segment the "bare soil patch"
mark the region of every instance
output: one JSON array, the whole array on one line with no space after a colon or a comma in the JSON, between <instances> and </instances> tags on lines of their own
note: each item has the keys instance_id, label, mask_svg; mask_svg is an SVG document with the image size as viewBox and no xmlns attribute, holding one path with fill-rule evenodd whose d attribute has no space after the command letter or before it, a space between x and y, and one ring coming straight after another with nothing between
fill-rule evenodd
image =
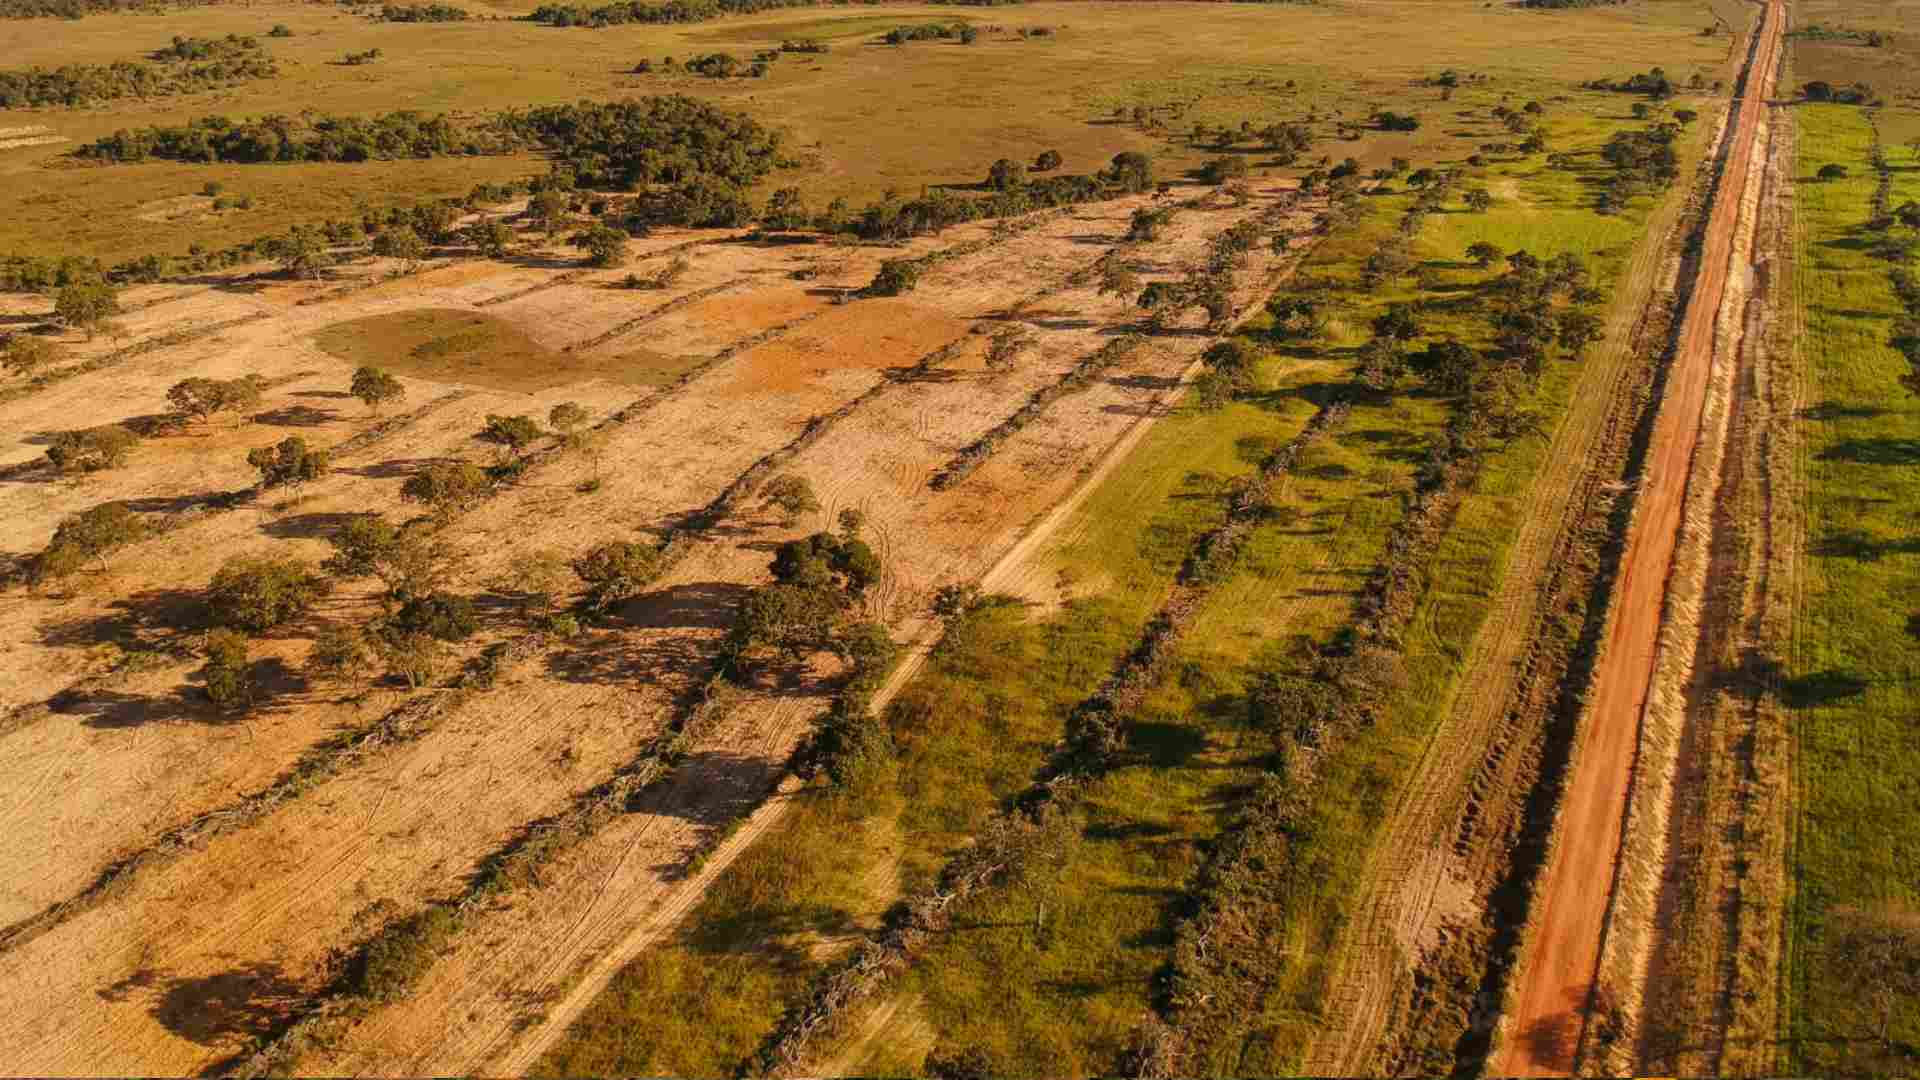
<instances>
[{"instance_id":1,"label":"bare soil patch","mask_svg":"<svg viewBox=\"0 0 1920 1080\"><path fill-rule=\"evenodd\" d=\"M659 385L698 362L698 357L675 356L638 350L607 358L547 349L506 318L458 308L422 308L356 318L328 326L312 335L315 347L349 364L379 366L399 375L444 382L469 384L507 392L535 392L598 378L630 385Z\"/></svg>"}]
</instances>

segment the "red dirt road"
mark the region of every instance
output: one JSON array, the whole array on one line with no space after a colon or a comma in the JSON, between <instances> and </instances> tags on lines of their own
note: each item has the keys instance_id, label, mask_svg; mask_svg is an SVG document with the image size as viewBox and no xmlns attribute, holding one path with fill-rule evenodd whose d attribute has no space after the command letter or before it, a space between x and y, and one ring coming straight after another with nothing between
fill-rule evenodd
<instances>
[{"instance_id":1,"label":"red dirt road","mask_svg":"<svg viewBox=\"0 0 1920 1080\"><path fill-rule=\"evenodd\" d=\"M1663 402L1654 427L1635 520L1629 529L1611 624L1560 812L1557 843L1540 883L1503 1039L1489 1073L1495 1075L1566 1075L1572 1070L1594 983L1614 881L1639 734L1650 691L1661 624L1692 458L1699 437L1715 345L1715 327L1726 289L1761 109L1756 104L1771 95L1785 20L1784 0L1769 0L1747 68L1734 93L1730 149L1710 209L1704 245Z\"/></svg>"}]
</instances>

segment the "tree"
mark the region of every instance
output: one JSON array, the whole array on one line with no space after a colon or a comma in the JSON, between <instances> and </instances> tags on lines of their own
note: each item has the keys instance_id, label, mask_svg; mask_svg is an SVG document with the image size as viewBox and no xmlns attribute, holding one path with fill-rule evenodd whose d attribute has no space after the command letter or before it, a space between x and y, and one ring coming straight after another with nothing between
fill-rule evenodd
<instances>
[{"instance_id":1,"label":"tree","mask_svg":"<svg viewBox=\"0 0 1920 1080\"><path fill-rule=\"evenodd\" d=\"M375 237L372 243L372 250L375 255L392 258L402 262L410 272L429 254L426 242L411 226L397 225L384 230Z\"/></svg>"},{"instance_id":2,"label":"tree","mask_svg":"<svg viewBox=\"0 0 1920 1080\"><path fill-rule=\"evenodd\" d=\"M1005 158L997 159L991 166L985 182L987 187L994 191L1005 192L1018 189L1025 181L1025 168L1021 163Z\"/></svg>"},{"instance_id":3,"label":"tree","mask_svg":"<svg viewBox=\"0 0 1920 1080\"><path fill-rule=\"evenodd\" d=\"M499 219L483 219L467 226L462 232L463 238L481 254L489 258L504 258L510 251L514 238L514 233L511 227Z\"/></svg>"},{"instance_id":4,"label":"tree","mask_svg":"<svg viewBox=\"0 0 1920 1080\"><path fill-rule=\"evenodd\" d=\"M204 423L216 413L224 411L240 411L257 405L261 396L258 376L247 376L238 379L220 380L203 377L192 377L174 384L167 390L167 399L177 412Z\"/></svg>"},{"instance_id":5,"label":"tree","mask_svg":"<svg viewBox=\"0 0 1920 1080\"><path fill-rule=\"evenodd\" d=\"M766 227L778 231L797 230L807 228L811 221L802 192L797 188L788 187L777 190L769 197L767 206L761 218Z\"/></svg>"},{"instance_id":6,"label":"tree","mask_svg":"<svg viewBox=\"0 0 1920 1080\"><path fill-rule=\"evenodd\" d=\"M15 374L29 376L41 368L60 359L64 352L54 343L24 332L15 332L0 341L0 367Z\"/></svg>"},{"instance_id":7,"label":"tree","mask_svg":"<svg viewBox=\"0 0 1920 1080\"><path fill-rule=\"evenodd\" d=\"M1900 905L1886 903L1873 908L1839 907L1830 914L1827 949L1833 970L1846 972L1846 980L1870 1006L1874 1027L1873 1036L1884 1050L1892 1047L1894 1020L1900 1008L1920 998L1920 914ZM1908 1072L1909 1067L1884 1073L1888 1075ZM1881 1073L1880 1069L1865 1069L1864 1073Z\"/></svg>"},{"instance_id":8,"label":"tree","mask_svg":"<svg viewBox=\"0 0 1920 1080\"><path fill-rule=\"evenodd\" d=\"M333 261L324 235L320 230L296 225L283 237L272 238L264 246L265 254L279 263L283 270L293 277L317 278L321 271Z\"/></svg>"},{"instance_id":9,"label":"tree","mask_svg":"<svg viewBox=\"0 0 1920 1080\"><path fill-rule=\"evenodd\" d=\"M545 434L534 419L524 414L507 416L489 414L486 418L486 424L479 438L496 444L513 453L518 453Z\"/></svg>"},{"instance_id":10,"label":"tree","mask_svg":"<svg viewBox=\"0 0 1920 1080\"><path fill-rule=\"evenodd\" d=\"M517 594L526 613L544 615L551 611L557 599L567 588L570 582L568 561L556 551L542 549L519 556L498 580L496 586L500 591Z\"/></svg>"},{"instance_id":11,"label":"tree","mask_svg":"<svg viewBox=\"0 0 1920 1080\"><path fill-rule=\"evenodd\" d=\"M1408 367L1438 392L1450 394L1464 394L1470 387L1479 363L1478 355L1469 347L1450 337L1430 344L1426 349L1408 356Z\"/></svg>"},{"instance_id":12,"label":"tree","mask_svg":"<svg viewBox=\"0 0 1920 1080\"><path fill-rule=\"evenodd\" d=\"M1557 339L1560 346L1575 355L1582 354L1588 346L1603 337L1604 329L1601 319L1592 313L1578 310L1570 310L1560 314L1557 329Z\"/></svg>"},{"instance_id":13,"label":"tree","mask_svg":"<svg viewBox=\"0 0 1920 1080\"><path fill-rule=\"evenodd\" d=\"M363 366L356 370L350 385L350 392L377 414L387 402L402 399L405 395L405 387L399 380L382 369L371 366Z\"/></svg>"},{"instance_id":14,"label":"tree","mask_svg":"<svg viewBox=\"0 0 1920 1080\"><path fill-rule=\"evenodd\" d=\"M349 578L377 575L388 588L387 598L404 603L407 598L429 594L439 589L450 575L454 557L447 545L435 543L426 530L416 527L398 528L376 514L354 516L329 539L335 553L322 565L330 572Z\"/></svg>"},{"instance_id":15,"label":"tree","mask_svg":"<svg viewBox=\"0 0 1920 1080\"><path fill-rule=\"evenodd\" d=\"M202 672L207 694L217 708L230 712L243 711L252 704L255 694L246 636L230 629L215 629L208 634L205 642L206 662Z\"/></svg>"},{"instance_id":16,"label":"tree","mask_svg":"<svg viewBox=\"0 0 1920 1080\"><path fill-rule=\"evenodd\" d=\"M1148 155L1135 151L1128 151L1116 154L1104 176L1106 180L1129 192L1143 192L1153 187L1152 163Z\"/></svg>"},{"instance_id":17,"label":"tree","mask_svg":"<svg viewBox=\"0 0 1920 1080\"><path fill-rule=\"evenodd\" d=\"M550 409L548 417L549 426L559 433L563 441L570 446L577 445L576 432L590 419L586 409L576 402L569 401L557 404Z\"/></svg>"},{"instance_id":18,"label":"tree","mask_svg":"<svg viewBox=\"0 0 1920 1080\"><path fill-rule=\"evenodd\" d=\"M1818 169L1817 178L1823 181L1831 181L1844 179L1850 174L1845 166L1837 163L1830 163Z\"/></svg>"},{"instance_id":19,"label":"tree","mask_svg":"<svg viewBox=\"0 0 1920 1080\"><path fill-rule=\"evenodd\" d=\"M92 280L75 282L62 287L55 295L55 315L65 324L85 330L89 341L109 317L121 311L114 292L104 281Z\"/></svg>"},{"instance_id":20,"label":"tree","mask_svg":"<svg viewBox=\"0 0 1920 1080\"><path fill-rule=\"evenodd\" d=\"M816 512L821 508L813 489L808 481L798 475L789 473L770 480L762 491L760 503L763 507L776 507L782 511L786 525L795 524L803 515Z\"/></svg>"},{"instance_id":21,"label":"tree","mask_svg":"<svg viewBox=\"0 0 1920 1080\"><path fill-rule=\"evenodd\" d=\"M1498 246L1486 241L1477 241L1466 248L1466 256L1478 269L1485 270L1504 259L1504 254Z\"/></svg>"},{"instance_id":22,"label":"tree","mask_svg":"<svg viewBox=\"0 0 1920 1080\"><path fill-rule=\"evenodd\" d=\"M880 269L865 291L868 296L884 297L900 295L911 292L916 288L923 266L920 261L913 259L890 259L882 262Z\"/></svg>"},{"instance_id":23,"label":"tree","mask_svg":"<svg viewBox=\"0 0 1920 1080\"><path fill-rule=\"evenodd\" d=\"M1494 204L1494 199L1486 190L1476 188L1466 192L1463 197L1464 202L1468 209L1477 213L1487 212Z\"/></svg>"},{"instance_id":24,"label":"tree","mask_svg":"<svg viewBox=\"0 0 1920 1080\"><path fill-rule=\"evenodd\" d=\"M665 561L660 549L652 545L628 541L610 541L591 549L573 562L574 572L587 587L585 600L590 611L601 612L642 592L665 570Z\"/></svg>"},{"instance_id":25,"label":"tree","mask_svg":"<svg viewBox=\"0 0 1920 1080\"><path fill-rule=\"evenodd\" d=\"M121 425L105 425L100 427L55 433L45 452L46 459L61 471L69 473L87 473L106 470L123 464L139 442L138 436Z\"/></svg>"},{"instance_id":26,"label":"tree","mask_svg":"<svg viewBox=\"0 0 1920 1080\"><path fill-rule=\"evenodd\" d=\"M372 675L376 659L374 648L365 632L356 627L345 625L335 625L323 630L317 638L305 661L304 670L310 679L360 684Z\"/></svg>"},{"instance_id":27,"label":"tree","mask_svg":"<svg viewBox=\"0 0 1920 1080\"><path fill-rule=\"evenodd\" d=\"M448 650L446 645L428 633L378 635L373 642L376 653L391 671L405 680L410 688L418 689L430 683L444 666Z\"/></svg>"},{"instance_id":28,"label":"tree","mask_svg":"<svg viewBox=\"0 0 1920 1080\"><path fill-rule=\"evenodd\" d=\"M1161 229L1172 220L1171 210L1142 207L1135 210L1130 219L1128 239L1132 241L1152 241L1159 237Z\"/></svg>"},{"instance_id":29,"label":"tree","mask_svg":"<svg viewBox=\"0 0 1920 1080\"><path fill-rule=\"evenodd\" d=\"M977 41L979 34L978 29L971 25L962 25L958 31L958 39L962 45L972 45Z\"/></svg>"},{"instance_id":30,"label":"tree","mask_svg":"<svg viewBox=\"0 0 1920 1080\"><path fill-rule=\"evenodd\" d=\"M1389 305L1385 312L1375 318L1371 323L1374 336L1398 343L1405 343L1420 335L1421 330L1412 307L1406 304L1396 303Z\"/></svg>"},{"instance_id":31,"label":"tree","mask_svg":"<svg viewBox=\"0 0 1920 1080\"><path fill-rule=\"evenodd\" d=\"M474 605L470 598L436 591L430 593L409 595L401 601L397 611L382 620L383 636L406 636L421 633L440 641L457 642L469 638L479 628Z\"/></svg>"},{"instance_id":32,"label":"tree","mask_svg":"<svg viewBox=\"0 0 1920 1080\"><path fill-rule=\"evenodd\" d=\"M1033 172L1049 172L1059 168L1063 163L1063 157L1059 151L1050 149L1039 153L1031 167Z\"/></svg>"},{"instance_id":33,"label":"tree","mask_svg":"<svg viewBox=\"0 0 1920 1080\"><path fill-rule=\"evenodd\" d=\"M261 473L260 487L265 488L284 486L296 488L305 483L323 476L329 471L330 463L328 451L309 449L304 438L292 436L271 447L261 447L248 452L247 463Z\"/></svg>"},{"instance_id":34,"label":"tree","mask_svg":"<svg viewBox=\"0 0 1920 1080\"><path fill-rule=\"evenodd\" d=\"M564 225L569 213L570 200L566 193L550 188L537 193L529 204L527 212L549 237L558 233Z\"/></svg>"},{"instance_id":35,"label":"tree","mask_svg":"<svg viewBox=\"0 0 1920 1080\"><path fill-rule=\"evenodd\" d=\"M587 229L575 234L570 241L573 246L587 251L590 265L605 268L619 265L625 260L629 237L625 231L597 223Z\"/></svg>"},{"instance_id":36,"label":"tree","mask_svg":"<svg viewBox=\"0 0 1920 1080\"><path fill-rule=\"evenodd\" d=\"M474 504L486 495L492 485L485 471L470 462L457 461L429 465L416 472L403 483L400 494L404 500L428 505L437 517L444 519Z\"/></svg>"},{"instance_id":37,"label":"tree","mask_svg":"<svg viewBox=\"0 0 1920 1080\"><path fill-rule=\"evenodd\" d=\"M36 581L62 578L76 572L89 561L94 561L104 570L106 556L116 550L145 538L149 531L143 518L121 503L104 503L67 518L60 523L47 547L34 562L33 575Z\"/></svg>"},{"instance_id":38,"label":"tree","mask_svg":"<svg viewBox=\"0 0 1920 1080\"><path fill-rule=\"evenodd\" d=\"M1243 178L1248 175L1249 168L1244 157L1232 155L1211 159L1203 165L1200 171L1200 178L1204 183L1219 185L1235 179Z\"/></svg>"},{"instance_id":39,"label":"tree","mask_svg":"<svg viewBox=\"0 0 1920 1080\"><path fill-rule=\"evenodd\" d=\"M302 562L291 558L268 556L232 556L223 563L208 586L206 601L215 623L258 633L278 627L304 615L314 602L331 591L327 579Z\"/></svg>"}]
</instances>

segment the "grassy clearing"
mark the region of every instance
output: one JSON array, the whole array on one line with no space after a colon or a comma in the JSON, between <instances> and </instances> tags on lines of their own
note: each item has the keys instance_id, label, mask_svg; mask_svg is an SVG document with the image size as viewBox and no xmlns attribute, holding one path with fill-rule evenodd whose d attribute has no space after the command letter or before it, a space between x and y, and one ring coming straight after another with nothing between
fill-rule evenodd
<instances>
[{"instance_id":1,"label":"grassy clearing","mask_svg":"<svg viewBox=\"0 0 1920 1080\"><path fill-rule=\"evenodd\" d=\"M1838 87L1864 81L1889 103L1881 118L1883 136L1892 144L1920 136L1920 46L1920 0L1881 0L1872 4L1853 0L1795 0L1793 24L1797 29L1819 24L1831 29L1880 32L1886 43L1881 47L1870 47L1860 40L1796 38L1792 44L1794 89L1811 80L1824 80Z\"/></svg>"},{"instance_id":2,"label":"grassy clearing","mask_svg":"<svg viewBox=\"0 0 1920 1080\"><path fill-rule=\"evenodd\" d=\"M75 171L47 167L69 148L126 127L181 123L203 114L258 115L307 108L338 114L371 114L399 107L476 113L501 107L674 92L736 105L787 131L800 167L774 175L767 187L801 186L816 207L839 195L862 204L891 186L909 194L928 184L978 181L991 161L1058 149L1069 172L1091 170L1123 150L1148 150L1176 173L1208 156L1107 119L1115 105L1191 103L1183 124L1297 119L1310 109L1360 120L1374 103L1417 106L1429 123L1415 136L1372 137L1346 148L1379 159L1440 141L1465 154L1437 91L1408 85L1445 67L1495 72L1515 94L1556 92L1572 83L1660 64L1676 74L1717 68L1727 41L1699 36L1709 5L1689 0L1545 15L1467 0L1381 0L1329 6L1038 2L968 16L1000 25L1065 27L1056 37L890 47L860 41L898 23L953 20L967 13L936 6L781 11L715 24L565 30L512 21L418 24L369 22L338 8L276 1L62 22L11 46L10 66L102 63L157 47L174 34L260 33L282 21L296 36L266 41L284 71L279 79L211 94L73 111L0 113L0 127L45 123L72 143L0 150L0 253L101 255L109 260L184 251L193 241L217 249L304 221L349 215L360 200L378 206L466 193L475 183L521 176L544 167L531 157L277 166L128 165ZM636 61L764 44L783 36L831 37L836 48L822 57L781 59L766 79L630 75ZM255 208L211 220L145 221L154 201L197 192L209 180L255 199ZM381 48L383 60L361 68L334 65L341 54Z\"/></svg>"},{"instance_id":3,"label":"grassy clearing","mask_svg":"<svg viewBox=\"0 0 1920 1080\"><path fill-rule=\"evenodd\" d=\"M402 376L473 385L504 391L533 393L596 378L643 386L661 386L702 359L639 351L608 357L563 353L541 346L508 320L460 309L419 309L364 317L327 326L314 334L314 345L352 366L375 365Z\"/></svg>"},{"instance_id":4,"label":"grassy clearing","mask_svg":"<svg viewBox=\"0 0 1920 1080\"><path fill-rule=\"evenodd\" d=\"M1920 604L1920 547L1914 543L1912 509L1920 497L1920 403L1895 382L1908 366L1885 342L1898 305L1887 282L1887 264L1868 254L1865 221L1876 179L1868 161L1869 127L1861 112L1841 106L1795 109L1799 143L1797 306L1806 386L1802 428L1808 548L1786 687L1794 719L1798 813L1792 864L1796 893L1791 932L1790 1000L1796 1067L1813 1072L1847 1071L1850 1051L1820 1040L1863 1036L1877 1027L1866 986L1855 966L1831 955L1834 910L1889 901L1920 908L1920 878L1912 853L1920 849L1920 745L1914 738L1914 718L1920 715L1920 644L1909 621ZM1920 1045L1920 1003L1910 998L1897 1008L1892 1037ZM1895 172L1893 203L1920 197L1920 172ZM1838 182L1807 182L1820 164L1846 163L1852 177Z\"/></svg>"}]
</instances>

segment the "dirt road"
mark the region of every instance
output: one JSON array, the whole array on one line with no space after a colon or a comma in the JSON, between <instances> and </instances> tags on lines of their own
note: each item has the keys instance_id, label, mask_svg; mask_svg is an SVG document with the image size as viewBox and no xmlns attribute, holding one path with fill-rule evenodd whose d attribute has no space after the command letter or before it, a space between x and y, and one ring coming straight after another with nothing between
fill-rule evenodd
<instances>
[{"instance_id":1,"label":"dirt road","mask_svg":"<svg viewBox=\"0 0 1920 1080\"><path fill-rule=\"evenodd\" d=\"M1731 128L1663 404L1654 429L1634 522L1628 534L1611 621L1559 817L1557 842L1540 885L1501 1046L1490 1072L1501 1075L1563 1075L1571 1071L1588 1011L1614 884L1632 773L1650 688L1691 465L1698 441L1715 347L1715 330L1725 294L1745 198L1763 100L1771 94L1786 15L1782 0L1769 0L1735 96Z\"/></svg>"}]
</instances>

